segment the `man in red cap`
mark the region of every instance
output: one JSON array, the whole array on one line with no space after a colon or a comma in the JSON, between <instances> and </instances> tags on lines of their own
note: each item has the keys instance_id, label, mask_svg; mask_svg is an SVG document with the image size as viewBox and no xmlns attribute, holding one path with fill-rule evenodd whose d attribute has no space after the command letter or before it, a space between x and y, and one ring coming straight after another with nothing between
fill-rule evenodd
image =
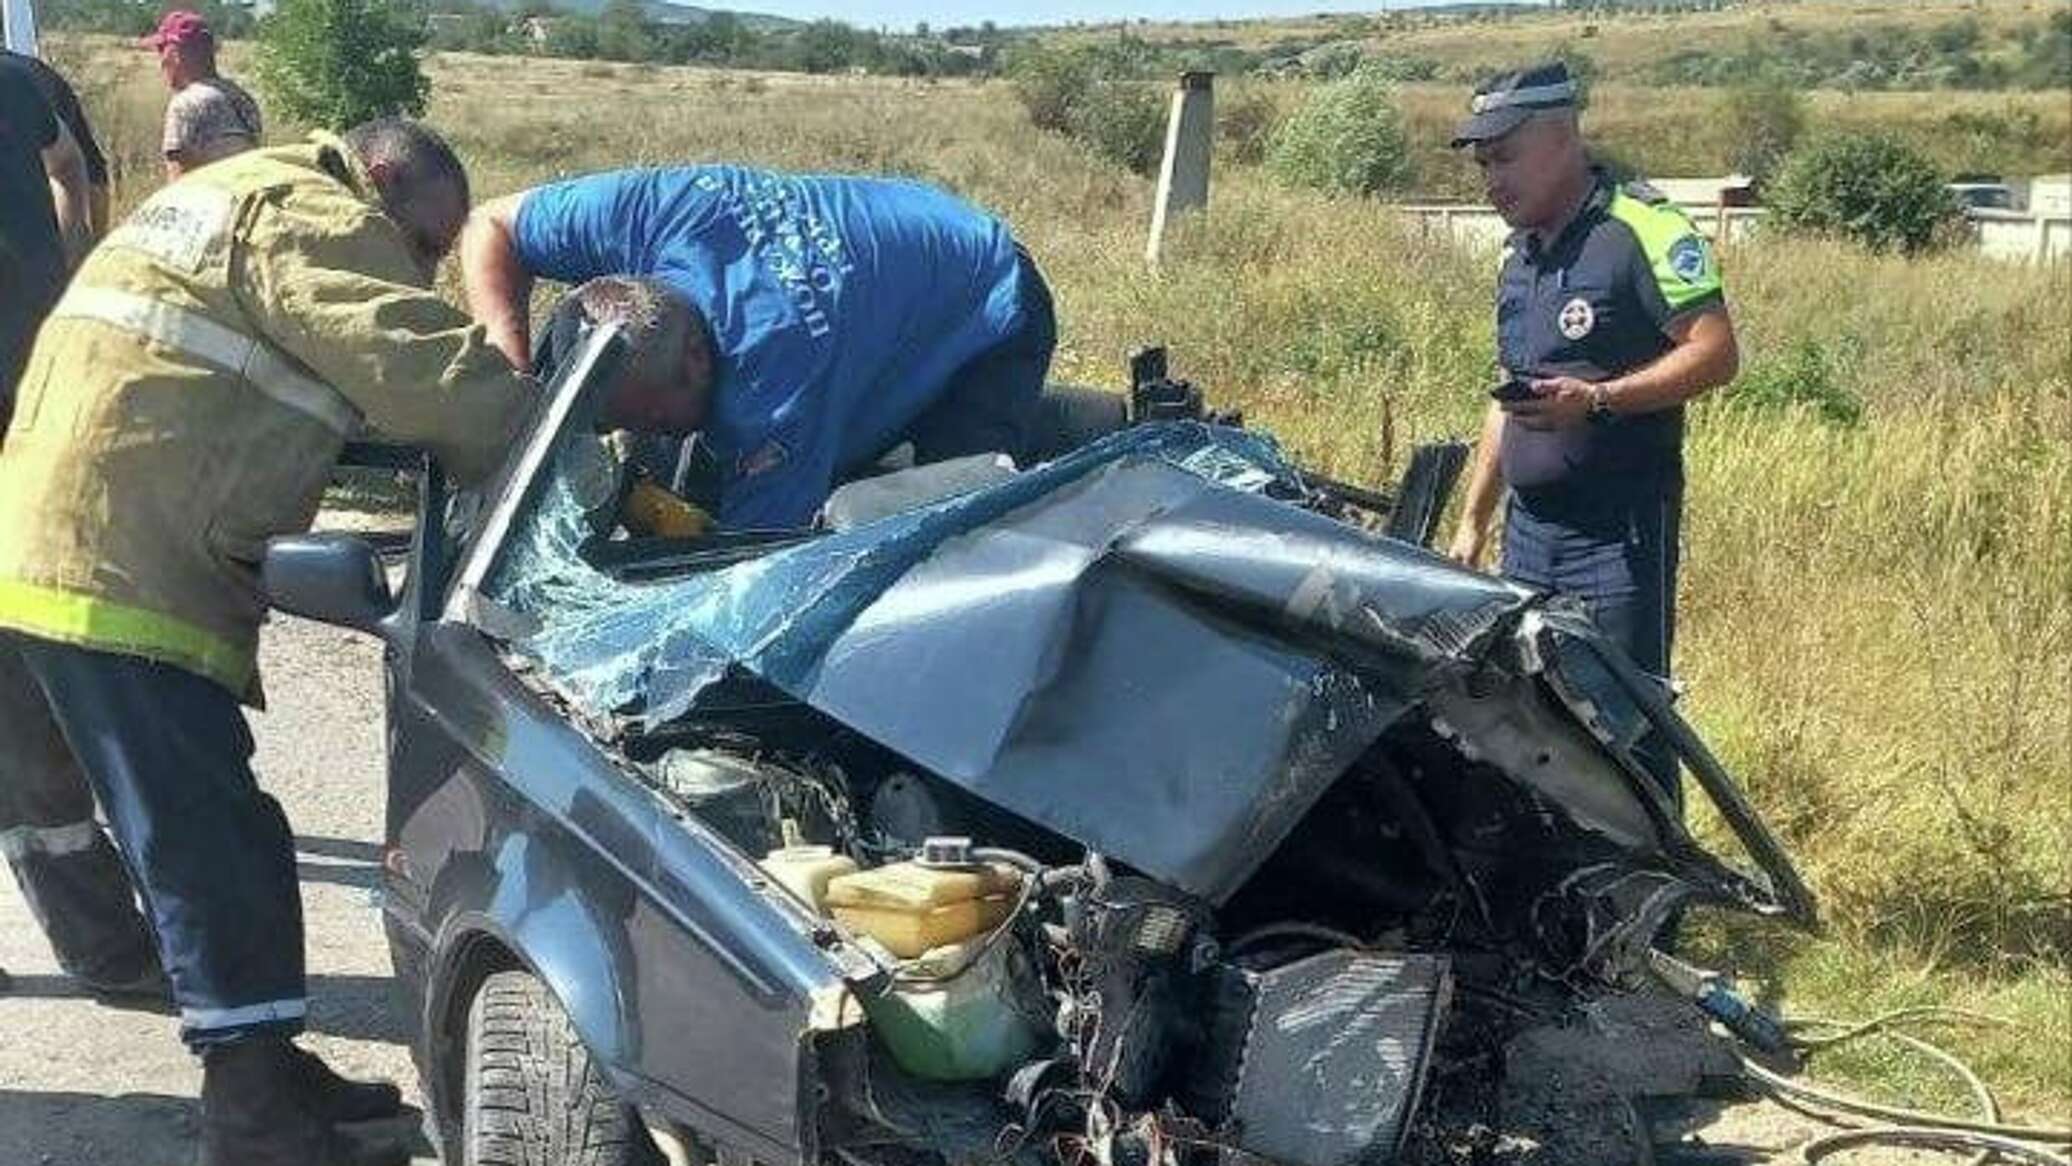
<instances>
[{"instance_id":1,"label":"man in red cap","mask_svg":"<svg viewBox=\"0 0 2072 1166\"><path fill-rule=\"evenodd\" d=\"M169 182L200 165L259 146L263 132L259 106L246 90L217 72L215 39L202 15L190 10L167 11L145 45L159 52L161 71L173 93L166 112L162 149Z\"/></svg>"}]
</instances>

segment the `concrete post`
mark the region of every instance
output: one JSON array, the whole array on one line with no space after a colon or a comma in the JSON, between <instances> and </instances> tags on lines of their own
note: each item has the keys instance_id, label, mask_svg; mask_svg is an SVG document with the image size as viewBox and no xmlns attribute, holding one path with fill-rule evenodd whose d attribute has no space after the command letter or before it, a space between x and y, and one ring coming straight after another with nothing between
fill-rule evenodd
<instances>
[{"instance_id":1,"label":"concrete post","mask_svg":"<svg viewBox=\"0 0 2072 1166\"><path fill-rule=\"evenodd\" d=\"M38 55L38 39L33 0L0 0L0 35L0 40L4 40L4 48L26 55Z\"/></svg>"},{"instance_id":2,"label":"concrete post","mask_svg":"<svg viewBox=\"0 0 2072 1166\"><path fill-rule=\"evenodd\" d=\"M1162 257L1165 233L1169 223L1184 212L1206 207L1208 201L1210 168L1214 131L1213 94L1213 72L1186 72L1173 95L1161 169L1146 255L1148 262L1155 267Z\"/></svg>"}]
</instances>

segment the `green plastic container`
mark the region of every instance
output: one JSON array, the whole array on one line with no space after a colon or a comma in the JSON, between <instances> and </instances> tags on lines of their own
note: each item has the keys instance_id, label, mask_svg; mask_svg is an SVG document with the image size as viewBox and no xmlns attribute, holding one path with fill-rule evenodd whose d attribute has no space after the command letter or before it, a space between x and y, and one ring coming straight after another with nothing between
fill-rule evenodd
<instances>
[{"instance_id":1,"label":"green plastic container","mask_svg":"<svg viewBox=\"0 0 2072 1166\"><path fill-rule=\"evenodd\" d=\"M1005 935L960 975L942 982L895 981L890 992L864 1001L873 1030L901 1069L923 1079L948 1082L986 1080L997 1077L1026 1062L1039 1047L1040 1033L1014 1002L1030 989L1030 975L1020 948ZM983 940L934 948L906 965L905 975L929 975L962 965L969 949Z\"/></svg>"}]
</instances>

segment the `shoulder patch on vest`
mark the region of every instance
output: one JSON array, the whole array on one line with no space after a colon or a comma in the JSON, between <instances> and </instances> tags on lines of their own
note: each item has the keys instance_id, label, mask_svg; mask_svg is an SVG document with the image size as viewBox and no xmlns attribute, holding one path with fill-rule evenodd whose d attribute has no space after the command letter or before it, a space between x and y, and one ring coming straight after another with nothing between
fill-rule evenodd
<instances>
[{"instance_id":1,"label":"shoulder patch on vest","mask_svg":"<svg viewBox=\"0 0 2072 1166\"><path fill-rule=\"evenodd\" d=\"M1610 217L1624 224L1632 233L1666 305L1675 312L1722 294L1720 272L1712 248L1687 215L1673 204L1648 204L1620 193L1612 198Z\"/></svg>"},{"instance_id":2,"label":"shoulder patch on vest","mask_svg":"<svg viewBox=\"0 0 2072 1166\"><path fill-rule=\"evenodd\" d=\"M214 186L192 183L177 183L154 195L109 236L104 245L139 251L181 271L198 271L213 247L226 239L235 202L233 193Z\"/></svg>"},{"instance_id":3,"label":"shoulder patch on vest","mask_svg":"<svg viewBox=\"0 0 2072 1166\"><path fill-rule=\"evenodd\" d=\"M1684 236L1671 245L1668 254L1668 263L1671 269L1680 279L1689 284L1698 284L1707 277L1710 264L1708 253L1696 236Z\"/></svg>"}]
</instances>

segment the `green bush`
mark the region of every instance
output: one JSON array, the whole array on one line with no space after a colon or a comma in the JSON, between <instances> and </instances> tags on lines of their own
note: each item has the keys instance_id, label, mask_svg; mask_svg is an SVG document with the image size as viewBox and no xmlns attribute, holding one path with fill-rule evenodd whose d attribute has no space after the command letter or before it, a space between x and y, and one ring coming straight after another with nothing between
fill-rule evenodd
<instances>
[{"instance_id":1,"label":"green bush","mask_svg":"<svg viewBox=\"0 0 2072 1166\"><path fill-rule=\"evenodd\" d=\"M542 49L549 56L573 59L588 59L597 57L600 50L598 21L586 15L572 13L557 16L547 23Z\"/></svg>"},{"instance_id":2,"label":"green bush","mask_svg":"<svg viewBox=\"0 0 2072 1166\"><path fill-rule=\"evenodd\" d=\"M293 122L341 130L377 117L401 114L422 115L430 85L420 69L417 55L426 39L422 18L403 6L379 0L284 0L259 24L258 76L277 109Z\"/></svg>"},{"instance_id":3,"label":"green bush","mask_svg":"<svg viewBox=\"0 0 2072 1166\"><path fill-rule=\"evenodd\" d=\"M1805 125L1805 102L1796 90L1769 80L1734 87L1727 95L1724 109L1729 137L1730 165L1738 172L1766 182L1798 142Z\"/></svg>"},{"instance_id":4,"label":"green bush","mask_svg":"<svg viewBox=\"0 0 2072 1166\"><path fill-rule=\"evenodd\" d=\"M1761 410L1804 410L1825 423L1852 428L1862 421L1864 406L1862 400L1844 384L1824 346L1810 337L1800 337L1781 352L1762 360L1738 378L1726 394L1726 400L1735 406Z\"/></svg>"},{"instance_id":5,"label":"green bush","mask_svg":"<svg viewBox=\"0 0 2072 1166\"><path fill-rule=\"evenodd\" d=\"M1348 76L1360 69L1365 61L1365 53L1358 42L1346 41L1320 46L1303 54L1299 59L1302 70L1309 77L1322 80L1334 80Z\"/></svg>"},{"instance_id":6,"label":"green bush","mask_svg":"<svg viewBox=\"0 0 2072 1166\"><path fill-rule=\"evenodd\" d=\"M1408 139L1392 82L1375 70L1363 69L1349 77L1320 87L1274 134L1267 152L1267 167L1286 183L1336 192L1370 195L1405 189L1414 175Z\"/></svg>"},{"instance_id":7,"label":"green bush","mask_svg":"<svg viewBox=\"0 0 2072 1166\"><path fill-rule=\"evenodd\" d=\"M1785 160L1769 190L1770 221L1787 231L1845 236L1876 250L1922 251L1935 244L1959 212L1942 175L1930 161L1894 138L1876 133L1829 134L1797 150Z\"/></svg>"},{"instance_id":8,"label":"green bush","mask_svg":"<svg viewBox=\"0 0 2072 1166\"><path fill-rule=\"evenodd\" d=\"M1089 147L1097 155L1145 175L1157 166L1164 141L1165 107L1154 89L1135 79L1138 62L1129 54L1109 47L1083 45L1070 48L1037 47L1021 54L1008 68L1014 88L1032 123L1042 129L1061 133Z\"/></svg>"}]
</instances>

